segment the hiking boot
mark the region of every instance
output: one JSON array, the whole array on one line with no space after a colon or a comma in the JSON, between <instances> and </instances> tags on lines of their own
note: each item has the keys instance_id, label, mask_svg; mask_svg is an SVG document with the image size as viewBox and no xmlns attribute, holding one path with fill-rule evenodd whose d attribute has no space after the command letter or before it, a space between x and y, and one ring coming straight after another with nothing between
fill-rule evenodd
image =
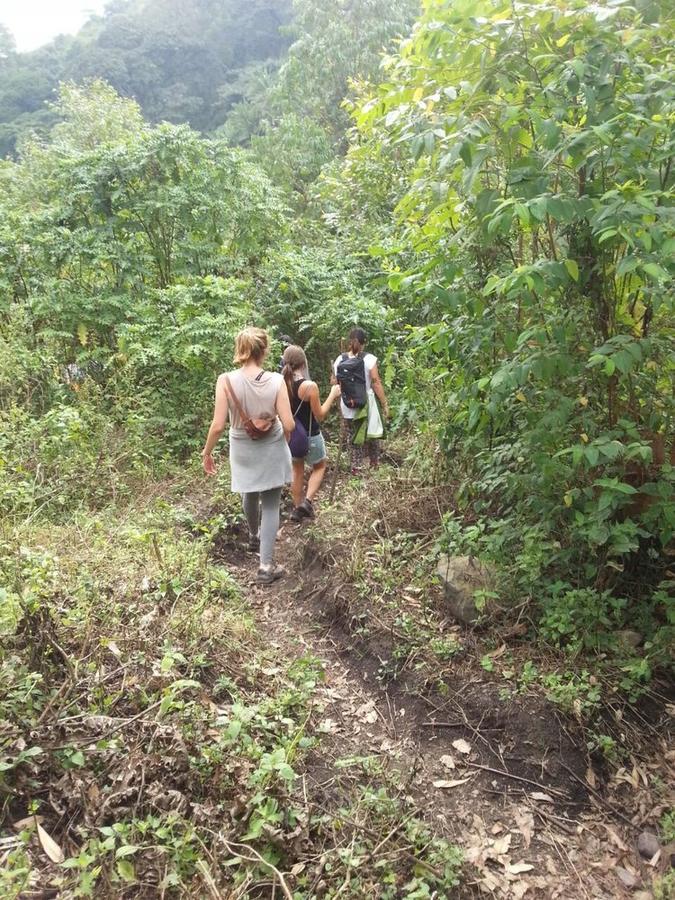
<instances>
[{"instance_id":1,"label":"hiking boot","mask_svg":"<svg viewBox=\"0 0 675 900\"><path fill-rule=\"evenodd\" d=\"M271 584L285 575L285 570L282 566L274 565L267 569L259 568L256 575L255 580L256 584L265 586Z\"/></svg>"},{"instance_id":2,"label":"hiking boot","mask_svg":"<svg viewBox=\"0 0 675 900\"><path fill-rule=\"evenodd\" d=\"M304 518L306 514L302 506L297 506L299 507L294 507L289 516L289 521L294 522L300 522Z\"/></svg>"},{"instance_id":3,"label":"hiking boot","mask_svg":"<svg viewBox=\"0 0 675 900\"><path fill-rule=\"evenodd\" d=\"M247 547L247 551L251 553L258 553L260 549L260 540L259 536L255 535L250 535L248 540Z\"/></svg>"},{"instance_id":4,"label":"hiking boot","mask_svg":"<svg viewBox=\"0 0 675 900\"><path fill-rule=\"evenodd\" d=\"M297 508L302 511L305 517L310 518L314 518L315 514L313 502L307 498L301 503L301 505Z\"/></svg>"}]
</instances>

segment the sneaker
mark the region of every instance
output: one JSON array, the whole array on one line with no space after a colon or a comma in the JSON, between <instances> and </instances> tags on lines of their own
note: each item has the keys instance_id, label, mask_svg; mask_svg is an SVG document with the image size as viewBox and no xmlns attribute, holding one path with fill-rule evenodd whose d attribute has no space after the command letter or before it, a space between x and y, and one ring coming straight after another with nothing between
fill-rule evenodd
<instances>
[{"instance_id":1,"label":"sneaker","mask_svg":"<svg viewBox=\"0 0 675 900\"><path fill-rule=\"evenodd\" d=\"M271 584L285 575L285 570L282 566L274 565L269 569L259 568L256 575L255 580L256 584L261 585L269 585Z\"/></svg>"},{"instance_id":2,"label":"sneaker","mask_svg":"<svg viewBox=\"0 0 675 900\"><path fill-rule=\"evenodd\" d=\"M293 522L300 522L304 518L306 514L302 506L297 506L299 507L294 507L289 516L289 520Z\"/></svg>"},{"instance_id":3,"label":"sneaker","mask_svg":"<svg viewBox=\"0 0 675 900\"><path fill-rule=\"evenodd\" d=\"M260 549L260 541L259 536L255 535L250 535L248 540L247 547L247 551L251 553L258 553Z\"/></svg>"},{"instance_id":4,"label":"sneaker","mask_svg":"<svg viewBox=\"0 0 675 900\"><path fill-rule=\"evenodd\" d=\"M304 515L308 518L314 518L315 514L313 502L307 498L302 502L302 503L298 509L302 511Z\"/></svg>"}]
</instances>

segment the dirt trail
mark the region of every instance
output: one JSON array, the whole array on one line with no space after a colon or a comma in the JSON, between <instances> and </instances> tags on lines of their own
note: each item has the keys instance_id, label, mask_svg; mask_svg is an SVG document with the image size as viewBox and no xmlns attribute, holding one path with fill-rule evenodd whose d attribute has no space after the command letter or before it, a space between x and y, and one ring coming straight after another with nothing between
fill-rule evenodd
<instances>
[{"instance_id":1,"label":"dirt trail","mask_svg":"<svg viewBox=\"0 0 675 900\"><path fill-rule=\"evenodd\" d=\"M434 831L463 848L466 860L465 879L456 896L533 897L600 900L630 896L645 900L653 895L642 888L651 881L635 850L636 829L589 785L579 767L586 758L562 722L552 730L555 714L536 700L505 704L480 668L475 677L454 686L445 701L415 693L416 685L394 682L385 687L377 679L378 651L359 644L339 620L339 601L333 585L307 553L308 543L298 528L286 524L279 534L279 556L289 568L288 577L271 588L256 588L251 581L254 561L233 546L225 550L227 564L241 583L249 585L249 597L260 630L287 658L316 657L325 669L325 681L317 687L315 712L322 738L320 749L309 758L305 787L318 806L340 794L342 773L335 761L371 756L387 771L397 773L400 785Z\"/></svg>"}]
</instances>

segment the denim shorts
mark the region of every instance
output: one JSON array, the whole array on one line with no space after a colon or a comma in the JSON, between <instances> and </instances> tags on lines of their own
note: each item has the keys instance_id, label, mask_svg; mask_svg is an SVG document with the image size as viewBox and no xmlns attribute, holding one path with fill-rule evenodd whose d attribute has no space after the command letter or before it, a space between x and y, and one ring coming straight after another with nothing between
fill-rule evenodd
<instances>
[{"instance_id":1,"label":"denim shorts","mask_svg":"<svg viewBox=\"0 0 675 900\"><path fill-rule=\"evenodd\" d=\"M325 459L327 455L323 435L321 433L309 437L309 449L307 454L302 461L309 466L313 466ZM296 462L301 460L294 459Z\"/></svg>"}]
</instances>

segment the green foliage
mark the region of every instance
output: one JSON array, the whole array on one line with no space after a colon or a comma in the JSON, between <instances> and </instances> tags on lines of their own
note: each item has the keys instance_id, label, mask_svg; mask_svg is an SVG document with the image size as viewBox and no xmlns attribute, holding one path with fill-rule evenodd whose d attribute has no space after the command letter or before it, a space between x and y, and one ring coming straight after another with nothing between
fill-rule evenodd
<instances>
[{"instance_id":1,"label":"green foliage","mask_svg":"<svg viewBox=\"0 0 675 900\"><path fill-rule=\"evenodd\" d=\"M17 54L6 30L0 31L0 157L10 153L34 129L43 134L59 117L60 109L48 104L60 81L70 81L80 84L91 79L102 79L121 95L137 99L145 117L150 121L189 122L194 128L210 132L222 123L231 107L243 96L233 85L249 67L255 68L262 61L279 58L288 43L279 30L290 19L291 0L196 0L188 6L177 0L133 0L124 3L108 4L101 16L93 16L75 37L61 37L33 52ZM93 118L85 123L85 133L91 132L91 123L102 123L95 110Z\"/></svg>"},{"instance_id":2,"label":"green foliage","mask_svg":"<svg viewBox=\"0 0 675 900\"><path fill-rule=\"evenodd\" d=\"M3 265L0 280L0 399L4 414L7 491L14 495L23 481L26 496L12 500L16 508L42 499L48 474L53 480L49 489L63 503L92 489L87 467L99 465L115 479L115 471L192 449L208 417L215 377L225 366L234 334L251 318L251 270L283 234L282 207L270 182L244 153L204 139L185 126L162 125L152 129L141 121L137 106L116 96L108 86L96 82L83 89L65 85L57 105L64 121L54 128L51 143L27 145L20 163L8 163L0 173L0 259ZM66 435L60 465L77 468L54 470L49 447ZM109 496L105 477L94 488L96 497ZM47 414L33 423L24 413Z\"/></svg>"},{"instance_id":3,"label":"green foliage","mask_svg":"<svg viewBox=\"0 0 675 900\"><path fill-rule=\"evenodd\" d=\"M671 900L675 895L675 874L672 870L656 880L653 885L654 896L655 900Z\"/></svg>"},{"instance_id":4,"label":"green foliage","mask_svg":"<svg viewBox=\"0 0 675 900\"><path fill-rule=\"evenodd\" d=\"M542 636L556 644L566 646L573 652L583 649L594 649L605 648L613 641L613 631L624 623L626 599L614 597L610 591L599 592L590 588L580 589L572 589L569 584L557 582L551 585L550 597L543 601L543 614L540 624Z\"/></svg>"},{"instance_id":5,"label":"green foliage","mask_svg":"<svg viewBox=\"0 0 675 900\"><path fill-rule=\"evenodd\" d=\"M283 134L289 126L283 123L284 116L311 123L310 128L324 134L331 144L339 145L349 124L348 115L342 108L343 101L348 95L354 82L375 80L378 74L382 52L397 38L407 34L419 9L419 0L341 0L328 4L318 0L293 0L293 21L286 30L294 39L276 78L271 85L264 82L253 83L245 93L241 108L235 108L232 113L236 120L240 139L245 136L241 127L247 119L253 125L258 111L261 123L268 122L270 114L274 119L273 129L277 127L276 119L283 118L279 126Z\"/></svg>"},{"instance_id":6,"label":"green foliage","mask_svg":"<svg viewBox=\"0 0 675 900\"><path fill-rule=\"evenodd\" d=\"M664 844L668 844L675 839L675 810L671 809L664 813L661 818L659 826L661 839Z\"/></svg>"},{"instance_id":7,"label":"green foliage","mask_svg":"<svg viewBox=\"0 0 675 900\"><path fill-rule=\"evenodd\" d=\"M114 390L119 399L115 414L123 421L142 423L143 430L152 443L145 449L155 455L179 455L196 444L212 411L214 374L228 367L230 360L228 356L237 332L246 325L251 315L249 282L206 276L194 279L190 285L178 285L154 292L139 309L136 321L119 327Z\"/></svg>"},{"instance_id":8,"label":"green foliage","mask_svg":"<svg viewBox=\"0 0 675 900\"><path fill-rule=\"evenodd\" d=\"M412 327L407 368L428 370L429 378L408 378L406 416L414 423L417 409L436 421L439 438L455 468L458 453L467 465L460 489L466 509L486 520L508 509L501 526L489 526L492 548L522 584L573 571L572 591L600 583L603 589L568 600L594 621L613 597L621 597L620 578L648 561L649 576L638 594L649 595L665 565L664 550L675 534L675 491L671 461L674 383L672 281L675 270L673 131L675 108L672 14L664 7L658 23L619 3L569 9L524 2L512 5L493 0L469 4L427 0L417 29L385 63L387 81L360 101L354 113L359 132L344 167L345 179L367 185L368 172L390 172L390 158L401 157L395 227L387 229L388 208L398 181L385 174L389 192L366 215L380 222L381 241L370 248L389 273L388 281ZM547 551L537 558L535 542L517 537L536 533ZM336 176L330 193L340 205L345 193Z\"/></svg>"},{"instance_id":9,"label":"green foliage","mask_svg":"<svg viewBox=\"0 0 675 900\"><path fill-rule=\"evenodd\" d=\"M317 123L291 112L283 116L274 127L268 126L258 135L251 138L251 149L263 168L276 184L283 186L290 194L298 194L307 201L306 193L309 185L317 179L323 166L333 158L334 149L324 129Z\"/></svg>"},{"instance_id":10,"label":"green foliage","mask_svg":"<svg viewBox=\"0 0 675 900\"><path fill-rule=\"evenodd\" d=\"M396 311L388 307L386 291L373 285L371 275L358 259L342 254L339 244L331 242L319 247L299 247L289 246L271 254L262 271L265 288L259 297L260 313L281 333L287 333L304 347L312 363L313 376L320 380L327 379L332 363L340 349L340 342L356 324L364 328L369 338L369 349L380 356L395 335L398 319Z\"/></svg>"},{"instance_id":11,"label":"green foliage","mask_svg":"<svg viewBox=\"0 0 675 900\"><path fill-rule=\"evenodd\" d=\"M549 699L558 705L565 711L576 715L580 718L589 715L598 707L601 695L601 688L596 678L584 669L582 672L551 673L544 675L541 680Z\"/></svg>"},{"instance_id":12,"label":"green foliage","mask_svg":"<svg viewBox=\"0 0 675 900\"><path fill-rule=\"evenodd\" d=\"M348 95L351 80L371 81L377 75L382 52L393 39L407 33L419 8L417 0L361 0L352 3L341 0L330 6L314 0L294 0L294 18L292 26L296 38L281 69L276 95L280 107L295 110L329 128L335 138L340 138L349 123L340 109L342 102Z\"/></svg>"}]
</instances>

